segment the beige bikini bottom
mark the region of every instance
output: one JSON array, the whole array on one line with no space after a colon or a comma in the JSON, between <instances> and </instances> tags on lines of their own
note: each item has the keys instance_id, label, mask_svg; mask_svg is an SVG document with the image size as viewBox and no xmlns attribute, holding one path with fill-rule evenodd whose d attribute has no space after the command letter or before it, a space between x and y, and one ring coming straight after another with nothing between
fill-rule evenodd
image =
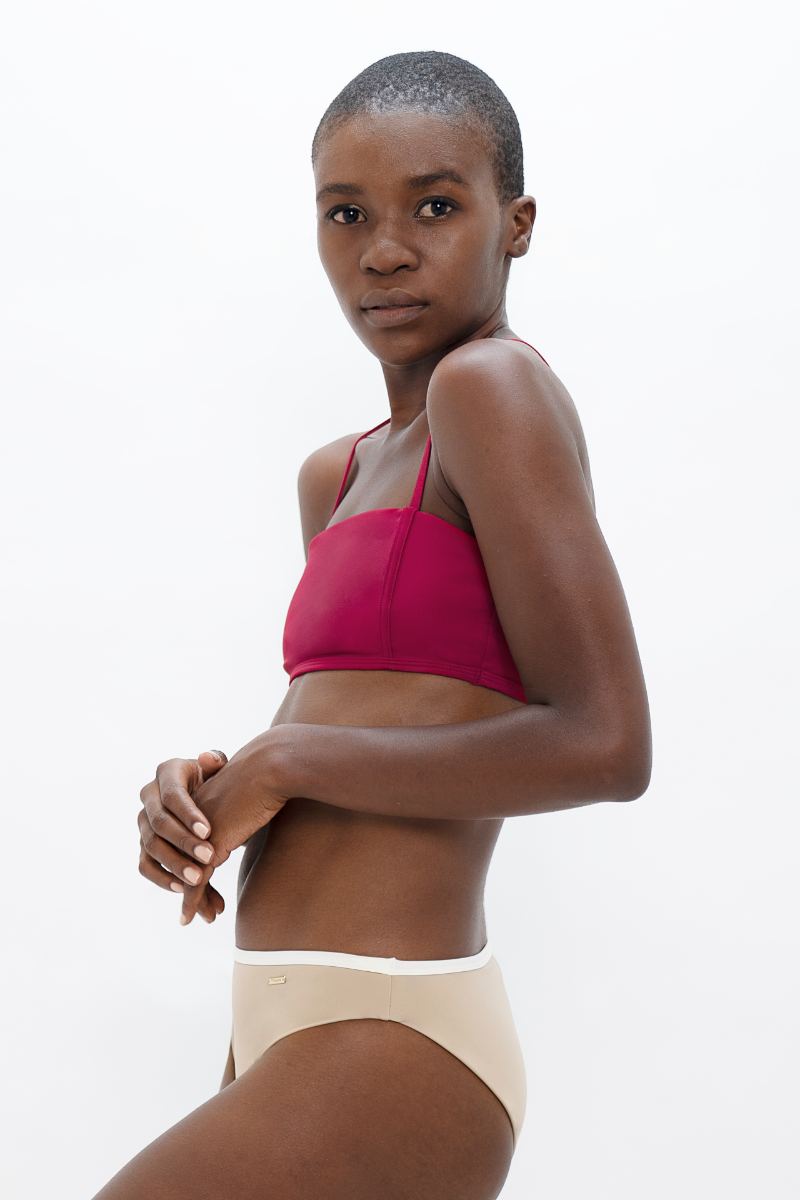
<instances>
[{"instance_id":1,"label":"beige bikini bottom","mask_svg":"<svg viewBox=\"0 0 800 1200\"><path fill-rule=\"evenodd\" d=\"M312 951L235 951L233 983L233 1028L232 1045L237 1078L249 1068L268 1048L291 1033L323 1024L359 1019L378 1019L399 1022L432 1039L460 1060L492 1090L508 1112L516 1146L525 1113L526 1089L524 1063L500 969L488 946L476 956L460 959L411 961Z\"/></svg>"}]
</instances>

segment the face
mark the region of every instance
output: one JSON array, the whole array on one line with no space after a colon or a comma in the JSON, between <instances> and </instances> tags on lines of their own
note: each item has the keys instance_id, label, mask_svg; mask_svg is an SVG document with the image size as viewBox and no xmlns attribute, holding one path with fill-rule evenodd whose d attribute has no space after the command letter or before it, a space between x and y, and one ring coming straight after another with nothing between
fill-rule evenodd
<instances>
[{"instance_id":1,"label":"face","mask_svg":"<svg viewBox=\"0 0 800 1200\"><path fill-rule=\"evenodd\" d=\"M526 253L535 212L534 202L527 196L502 205L498 197L492 164L483 138L469 124L427 113L403 111L348 118L323 139L315 163L319 248L322 262L342 309L361 340L383 363L401 365L419 362L472 337L492 332L503 320L505 288L511 259Z\"/></svg>"}]
</instances>

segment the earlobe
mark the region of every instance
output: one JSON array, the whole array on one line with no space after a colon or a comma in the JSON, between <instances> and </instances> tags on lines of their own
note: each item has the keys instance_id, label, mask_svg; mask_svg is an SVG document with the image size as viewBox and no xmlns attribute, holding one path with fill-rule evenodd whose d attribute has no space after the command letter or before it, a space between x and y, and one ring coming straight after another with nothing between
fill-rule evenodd
<instances>
[{"instance_id":1,"label":"earlobe","mask_svg":"<svg viewBox=\"0 0 800 1200\"><path fill-rule=\"evenodd\" d=\"M512 242L508 252L511 257L523 257L528 251L536 214L536 202L534 198L529 196L524 196L512 202L512 227L511 232Z\"/></svg>"}]
</instances>

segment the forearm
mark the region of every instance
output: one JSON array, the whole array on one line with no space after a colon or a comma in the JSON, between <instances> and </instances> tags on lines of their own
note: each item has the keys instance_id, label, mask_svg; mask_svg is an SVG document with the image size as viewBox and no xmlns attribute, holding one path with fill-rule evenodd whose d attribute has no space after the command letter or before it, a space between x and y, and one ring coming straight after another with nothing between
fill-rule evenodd
<instances>
[{"instance_id":1,"label":"forearm","mask_svg":"<svg viewBox=\"0 0 800 1200\"><path fill-rule=\"evenodd\" d=\"M282 795L301 796L348 809L376 814L447 819L484 819L558 810L605 800L631 800L645 789L649 775L649 741L646 728L612 733L587 720L569 719L548 705L530 705L523 709L466 723L417 727L364 728L320 725L280 725L264 736L264 761L271 787Z\"/></svg>"},{"instance_id":2,"label":"forearm","mask_svg":"<svg viewBox=\"0 0 800 1200\"><path fill-rule=\"evenodd\" d=\"M615 719L603 722L594 715L569 716L548 705L530 705L500 715L463 723L409 727L363 727L298 724L277 725L249 743L197 791L193 799L210 826L214 857L195 887L184 886L184 920L191 919L199 895L215 867L274 818L288 799L302 797L354 811L384 816L459 820L492 819L564 809L596 802L633 799L645 790L649 777L649 728L645 703L615 709Z\"/></svg>"}]
</instances>

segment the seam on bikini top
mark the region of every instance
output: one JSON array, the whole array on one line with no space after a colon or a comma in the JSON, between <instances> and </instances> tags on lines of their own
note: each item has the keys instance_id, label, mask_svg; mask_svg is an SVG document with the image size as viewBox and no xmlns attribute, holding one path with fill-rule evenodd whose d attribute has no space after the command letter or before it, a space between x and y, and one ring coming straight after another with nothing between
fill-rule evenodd
<instances>
[{"instance_id":1,"label":"seam on bikini top","mask_svg":"<svg viewBox=\"0 0 800 1200\"><path fill-rule=\"evenodd\" d=\"M405 549L408 541L415 516L419 513L431 452L431 438L429 434L412 497L411 504L402 510L402 515L389 557L382 591L380 615L382 644L388 656L393 657L393 648L391 642L391 610L395 588Z\"/></svg>"},{"instance_id":2,"label":"seam on bikini top","mask_svg":"<svg viewBox=\"0 0 800 1200\"><path fill-rule=\"evenodd\" d=\"M492 627L494 620L497 616L496 607L493 602L491 613L487 625L486 635L483 652L476 674L475 683L477 685L483 673L484 665L487 653Z\"/></svg>"},{"instance_id":3,"label":"seam on bikini top","mask_svg":"<svg viewBox=\"0 0 800 1200\"><path fill-rule=\"evenodd\" d=\"M415 513L409 506L401 510L401 517L394 536L384 575L379 610L381 645L383 653L389 658L393 657L390 635L390 611L394 588L404 549Z\"/></svg>"}]
</instances>

